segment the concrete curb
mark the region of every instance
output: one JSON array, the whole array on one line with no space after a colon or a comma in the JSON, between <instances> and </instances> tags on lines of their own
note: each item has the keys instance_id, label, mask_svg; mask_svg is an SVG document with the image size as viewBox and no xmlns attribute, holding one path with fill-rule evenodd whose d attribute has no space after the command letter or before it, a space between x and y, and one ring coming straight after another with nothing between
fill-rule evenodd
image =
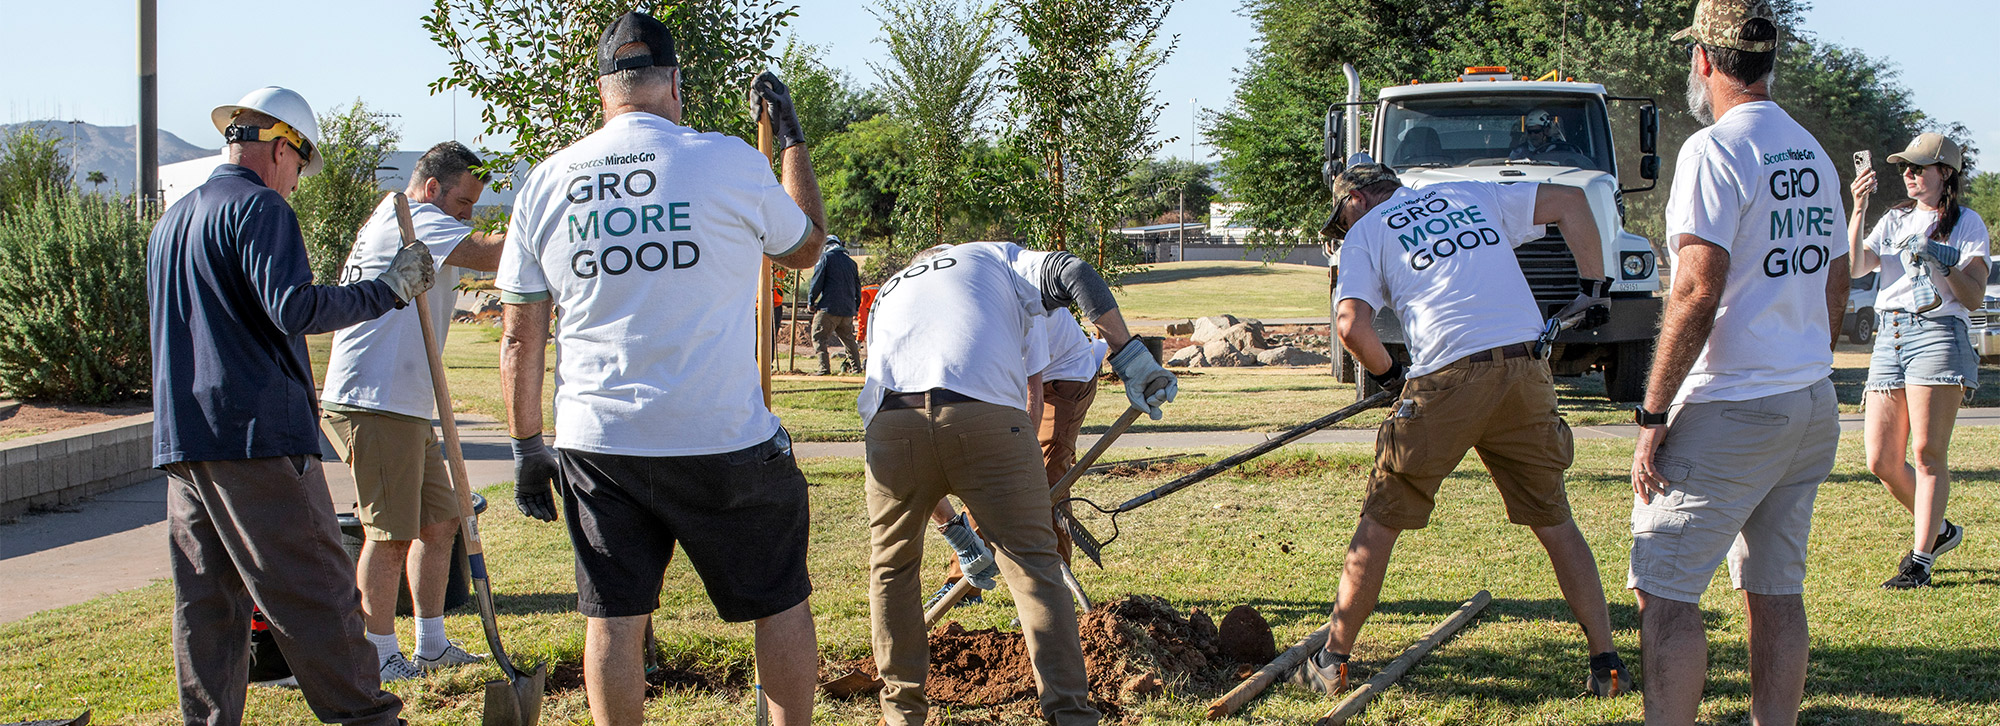
<instances>
[{"instance_id":1,"label":"concrete curb","mask_svg":"<svg viewBox=\"0 0 2000 726\"><path fill-rule=\"evenodd\" d=\"M12 522L32 508L59 505L144 481L156 475L151 466L153 413L141 414L0 443L0 522Z\"/></svg>"}]
</instances>

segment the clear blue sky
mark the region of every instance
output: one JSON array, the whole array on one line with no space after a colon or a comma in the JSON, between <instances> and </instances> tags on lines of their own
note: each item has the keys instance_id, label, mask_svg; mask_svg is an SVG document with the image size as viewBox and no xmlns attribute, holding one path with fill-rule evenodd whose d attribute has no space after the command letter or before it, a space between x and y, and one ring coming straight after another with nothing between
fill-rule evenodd
<instances>
[{"instance_id":1,"label":"clear blue sky","mask_svg":"<svg viewBox=\"0 0 2000 726\"><path fill-rule=\"evenodd\" d=\"M160 126L200 146L217 146L221 142L207 120L207 110L266 83L291 86L321 110L360 98L379 110L400 114L406 149L449 138L469 139L479 131L474 105L460 97L454 125L452 97L429 95L426 85L445 72L446 59L417 22L428 3L407 0L358 0L246 4L213 0L160 1ZM1987 169L2000 169L2000 63L2000 51L1991 30L2000 26L2000 4L1986 0L1945 0L1893 5L1875 0L1816 0L1804 28L1825 40L1855 47L1899 65L1919 107L1938 118L1964 123L1975 131L1975 143L1987 152ZM9 3L7 29L0 32L0 93L7 122L54 118L126 126L136 122L134 2L85 0L78 2ZM1255 32L1234 0L1181 0L1169 16L1166 32L1180 35L1180 46L1158 78L1158 98L1166 104L1156 129L1161 138L1178 137L1160 155L1187 158L1191 99L1209 110L1226 104ZM882 59L877 27L863 0L797 0L801 13L787 33L830 49L832 61L865 82L875 79L866 61ZM1888 34L1885 27L1923 29ZM1202 144L1195 152L1209 159L1210 149Z\"/></svg>"}]
</instances>

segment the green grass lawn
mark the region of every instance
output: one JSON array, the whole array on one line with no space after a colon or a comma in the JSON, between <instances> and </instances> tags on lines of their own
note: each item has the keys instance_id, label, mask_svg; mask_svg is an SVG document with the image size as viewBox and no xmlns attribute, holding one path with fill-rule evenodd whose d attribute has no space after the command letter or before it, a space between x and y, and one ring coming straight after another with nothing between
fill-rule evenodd
<instances>
[{"instance_id":1,"label":"green grass lawn","mask_svg":"<svg viewBox=\"0 0 2000 726\"><path fill-rule=\"evenodd\" d=\"M1128 319L1173 320L1224 314L1264 320L1309 317L1324 319L1328 313L1327 268L1303 265L1234 261L1198 261L1149 264L1121 278L1115 293L1122 313Z\"/></svg>"},{"instance_id":2,"label":"green grass lawn","mask_svg":"<svg viewBox=\"0 0 2000 726\"><path fill-rule=\"evenodd\" d=\"M1807 600L1814 641L1803 724L2000 724L2000 720L2000 540L2000 429L1968 427L1956 435L1954 520L1968 527L1967 543L1941 561L1936 590L1891 593L1878 588L1907 542L1907 518L1862 467L1858 435L1843 439L1840 464L1818 499ZM1582 696L1583 644L1530 532L1505 524L1500 502L1474 459L1449 480L1432 527L1403 537L1377 614L1356 654L1364 678L1480 588L1496 598L1480 619L1410 672L1357 722L1364 724L1638 724L1640 699L1594 700ZM1219 615L1237 604L1255 604L1272 624L1281 649L1323 622L1372 459L1365 444L1293 448L1120 518L1125 534L1106 549L1106 569L1078 573L1097 600L1144 592ZM171 586L160 583L0 625L0 717L49 718L93 707L96 723L177 723L169 630ZM573 671L581 654L582 620L574 611L573 567L564 531L497 506L483 520L504 632L513 651ZM816 524L811 552L820 651L831 660L868 653L864 523L858 459L806 461ZM1629 441L1581 440L1569 486L1578 521L1593 545L1610 597L1617 642L1637 667L1636 611L1622 582L1629 544ZM669 664L742 679L751 669L750 627L717 621L690 567L673 565L656 619ZM1703 713L1709 723L1743 723L1748 703L1746 636L1742 601L1719 576L1702 604L1712 631L1712 674ZM488 666L396 685L414 724L477 724L479 683L499 673ZM742 689L670 691L648 703L650 722L682 724L748 723L752 706ZM1300 723L1330 708L1333 701L1280 684L1234 719L1241 723ZM1165 695L1137 707L1142 722L1193 725L1216 693L1171 682ZM248 723L306 724L314 721L296 691L257 689L250 696ZM820 699L818 723L873 724L878 713L872 701ZM1013 613L1004 587L981 605L954 614L966 627L1006 627ZM1078 490L1099 500L1117 501L1161 483L1159 477L1086 480ZM550 692L544 724L588 723L580 687ZM479 623L468 609L447 621L453 637L479 644ZM991 713L960 710L944 723L986 723ZM946 547L931 546L927 555L940 568ZM505 484L485 492L505 502Z\"/></svg>"}]
</instances>

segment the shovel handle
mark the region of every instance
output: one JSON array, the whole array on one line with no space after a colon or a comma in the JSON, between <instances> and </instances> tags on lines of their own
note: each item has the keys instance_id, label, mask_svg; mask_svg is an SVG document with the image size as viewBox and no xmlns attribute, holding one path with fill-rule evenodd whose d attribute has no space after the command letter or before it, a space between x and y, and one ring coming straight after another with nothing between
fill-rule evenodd
<instances>
[{"instance_id":1,"label":"shovel handle","mask_svg":"<svg viewBox=\"0 0 2000 726\"><path fill-rule=\"evenodd\" d=\"M1058 482L1051 487L1051 501L1058 502L1067 499L1073 486L1118 437L1128 429L1143 412L1137 408L1129 408L1098 438L1090 449L1069 468Z\"/></svg>"},{"instance_id":2,"label":"shovel handle","mask_svg":"<svg viewBox=\"0 0 2000 726\"><path fill-rule=\"evenodd\" d=\"M974 589L969 577L962 576L947 593L944 597L932 605L924 614L926 631L932 628L942 619L943 615L947 612Z\"/></svg>"}]
</instances>

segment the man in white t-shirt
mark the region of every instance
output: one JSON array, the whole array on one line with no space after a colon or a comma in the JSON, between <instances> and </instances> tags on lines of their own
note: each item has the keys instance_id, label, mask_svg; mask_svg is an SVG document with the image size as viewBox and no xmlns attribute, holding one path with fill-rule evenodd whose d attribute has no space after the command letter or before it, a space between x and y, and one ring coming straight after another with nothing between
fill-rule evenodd
<instances>
[{"instance_id":1,"label":"man in white t-shirt","mask_svg":"<svg viewBox=\"0 0 2000 726\"><path fill-rule=\"evenodd\" d=\"M769 72L754 81L752 93L770 108L785 177L781 186L763 155L740 139L683 127L679 69L667 28L645 13L630 12L606 27L597 54L604 127L538 164L519 192L497 283L505 302L502 372L515 451L517 503L528 516L553 521L550 482L560 479L562 509L577 560L579 610L587 617L584 677L594 723L606 726L641 723L646 685L641 660L649 616L658 606L665 568L677 544L693 565L723 621L756 623L756 667L778 724L808 724L818 663L806 560L809 512L806 485L779 420L764 407L753 351L760 265L765 257L793 270L813 267L825 236L822 202L788 89ZM542 376L552 308L558 312L554 456L542 446Z\"/></svg>"},{"instance_id":2,"label":"man in white t-shirt","mask_svg":"<svg viewBox=\"0 0 2000 726\"><path fill-rule=\"evenodd\" d=\"M430 314L441 345L455 302L448 290L430 295L428 311L409 307L336 332L321 398L322 425L353 472L359 504L357 512L366 537L356 567L367 640L376 648L383 682L415 677L428 670L482 661L446 638L443 627L443 602L460 509L431 421L435 407L426 352L417 315ZM406 191L414 230L440 268L448 265L483 271L497 270L504 235L477 233L467 224L488 180L476 155L462 144L451 140L435 145L417 160ZM361 229L342 269L341 283L367 278L388 267L403 244L394 201L385 197ZM406 568L415 618L415 663L403 656L394 628L399 593Z\"/></svg>"},{"instance_id":3,"label":"man in white t-shirt","mask_svg":"<svg viewBox=\"0 0 2000 726\"><path fill-rule=\"evenodd\" d=\"M1820 144L1768 96L1780 31L1765 0L1702 0L1692 26L1674 37L1692 39L1689 109L1707 124L1681 147L1666 213L1668 248L1673 256L1673 286L1638 422L1641 427L1633 462L1633 548L1627 586L1636 590L1640 612L1647 723L1694 723L1706 674L1707 646L1699 600L1725 557L1748 609L1752 722L1765 725L1795 723L1803 693L1809 642L1802 599L1808 536L1816 490L1832 469L1839 430L1830 363L1847 295L1846 222L1836 169Z\"/></svg>"},{"instance_id":4,"label":"man in white t-shirt","mask_svg":"<svg viewBox=\"0 0 2000 726\"><path fill-rule=\"evenodd\" d=\"M1042 718L1062 726L1096 723L1100 715L1090 704L1075 612L1061 575L1048 491L1029 410L1032 319L1075 305L1117 352L1111 359L1132 404L1157 417L1176 393L1177 383L1128 330L1106 283L1087 265L1069 253L1032 252L1010 243L980 242L928 249L883 284L870 312L870 363L858 404L866 435L866 492L871 542L869 594L875 659L885 685L880 696L888 726L923 725L929 706L923 690L929 654L921 600L920 570L925 526L944 495L956 495L976 517L1000 554L998 566L1012 589L1040 693Z\"/></svg>"},{"instance_id":5,"label":"man in white t-shirt","mask_svg":"<svg viewBox=\"0 0 2000 726\"><path fill-rule=\"evenodd\" d=\"M1391 168L1360 158L1331 179L1335 211L1323 233L1342 241L1336 328L1343 345L1386 390L1400 392L1400 400L1378 435L1377 460L1341 578L1327 643L1293 674L1294 682L1330 694L1348 688L1348 660L1364 622L1376 607L1393 547L1402 531L1427 527L1441 483L1470 450L1476 450L1492 475L1511 522L1530 527L1549 555L1561 590L1585 634L1589 664L1586 685L1607 698L1629 690L1630 678L1612 643L1606 600L1591 551L1571 516L1563 478L1573 459L1571 431L1557 412L1557 399L1548 363L1531 352L1545 322L1513 250L1556 225L1577 263L1580 295L1557 314L1563 318L1603 303L1611 281L1604 277L1600 225L1581 189L1555 185L1455 182L1404 188ZM1371 327L1378 308L1392 305L1406 332L1412 363L1395 360Z\"/></svg>"}]
</instances>

